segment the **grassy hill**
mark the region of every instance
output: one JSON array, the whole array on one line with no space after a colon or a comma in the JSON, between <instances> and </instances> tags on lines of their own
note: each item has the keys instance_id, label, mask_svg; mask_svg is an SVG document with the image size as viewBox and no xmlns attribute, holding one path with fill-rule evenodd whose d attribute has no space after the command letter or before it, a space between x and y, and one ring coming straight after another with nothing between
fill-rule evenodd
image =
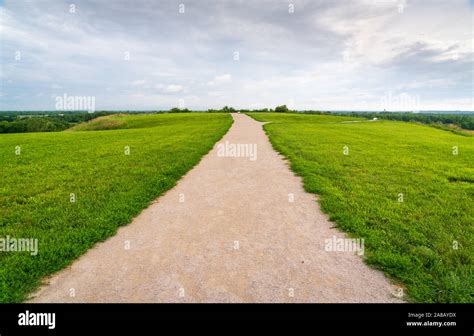
<instances>
[{"instance_id":1,"label":"grassy hill","mask_svg":"<svg viewBox=\"0 0 474 336\"><path fill-rule=\"evenodd\" d=\"M161 113L159 114L115 114L96 118L87 122L79 124L69 129L68 131L94 131L101 130L124 129L147 128L163 125L176 125L186 121L192 116L194 117L197 113Z\"/></svg>"},{"instance_id":2,"label":"grassy hill","mask_svg":"<svg viewBox=\"0 0 474 336\"><path fill-rule=\"evenodd\" d=\"M305 189L309 192L319 194L321 207L339 227L353 236L365 239L366 255L367 262L379 268L405 286L410 300L422 302L474 302L474 270L473 266L474 248L474 139L431 127L409 123L389 121L340 122L325 115L310 115L250 113L256 120L269 122L264 127L275 149L290 160L292 169L303 178ZM452 155L456 147L459 154Z\"/></svg>"},{"instance_id":3,"label":"grassy hill","mask_svg":"<svg viewBox=\"0 0 474 336\"><path fill-rule=\"evenodd\" d=\"M127 224L153 200L174 186L177 181L198 162L227 131L233 121L229 114L190 113L188 114L130 115L111 116L78 126L75 131L48 133L0 134L0 237L38 238L39 251L36 257L27 252L0 252L0 302L21 302L40 282L41 278L63 268L95 244L113 235L119 226ZM87 132L79 131L96 128L116 130ZM71 194L74 194L75 202L71 202ZM16 149L20 149L20 155L16 155Z\"/></svg>"}]
</instances>

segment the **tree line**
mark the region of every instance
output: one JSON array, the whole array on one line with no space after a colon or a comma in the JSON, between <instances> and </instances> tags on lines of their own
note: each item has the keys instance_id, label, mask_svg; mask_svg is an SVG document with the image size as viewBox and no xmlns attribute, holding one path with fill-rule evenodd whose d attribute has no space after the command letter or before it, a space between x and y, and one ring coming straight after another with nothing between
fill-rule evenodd
<instances>
[{"instance_id":1,"label":"tree line","mask_svg":"<svg viewBox=\"0 0 474 336\"><path fill-rule=\"evenodd\" d=\"M92 113L80 111L68 111L64 112L52 111L36 112L11 111L0 113L0 133L50 132L61 131L69 128L79 123L88 121L98 117L118 113L137 113L140 111L99 111ZM359 117L370 119L376 118L409 122L416 122L433 125L439 127L446 127L449 125L454 125L460 128L468 130L474 130L474 114L460 113L451 114L435 113L388 112L341 112L319 111L305 110L307 111L297 111L289 109L286 105L280 105L272 109L273 108L249 109L236 109L232 107L226 106L220 109L210 109L201 112L218 113L233 113L237 112L246 113L255 112L268 113L272 112L281 113L297 113L316 114L339 115ZM179 108L175 107L166 111L143 111L140 113L185 113L194 112L186 108Z\"/></svg>"},{"instance_id":2,"label":"tree line","mask_svg":"<svg viewBox=\"0 0 474 336\"><path fill-rule=\"evenodd\" d=\"M98 117L110 114L112 112L97 112L93 113L83 112L35 112L13 111L0 113L0 133L15 133L38 132L53 132L65 130L79 123L91 120Z\"/></svg>"},{"instance_id":3,"label":"tree line","mask_svg":"<svg viewBox=\"0 0 474 336\"><path fill-rule=\"evenodd\" d=\"M432 113L393 112L352 112L348 113L326 112L330 114L359 117L363 117L369 119L377 118L380 119L392 120L410 122L417 122L427 124L437 124L454 125L467 130L474 130L474 114L460 114L462 113L454 114ZM308 113L319 113L317 112L309 111Z\"/></svg>"}]
</instances>

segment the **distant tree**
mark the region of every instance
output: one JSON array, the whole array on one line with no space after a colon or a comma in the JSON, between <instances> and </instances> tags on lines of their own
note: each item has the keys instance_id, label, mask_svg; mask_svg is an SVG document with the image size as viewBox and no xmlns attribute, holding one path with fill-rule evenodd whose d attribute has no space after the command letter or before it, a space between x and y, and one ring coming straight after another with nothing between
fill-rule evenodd
<instances>
[{"instance_id":1,"label":"distant tree","mask_svg":"<svg viewBox=\"0 0 474 336\"><path fill-rule=\"evenodd\" d=\"M173 113L186 113L191 111L187 109L188 108L182 109L175 107L174 107L168 112Z\"/></svg>"},{"instance_id":2,"label":"distant tree","mask_svg":"<svg viewBox=\"0 0 474 336\"><path fill-rule=\"evenodd\" d=\"M232 107L224 106L221 110L222 112L227 113L232 113L237 111Z\"/></svg>"},{"instance_id":3,"label":"distant tree","mask_svg":"<svg viewBox=\"0 0 474 336\"><path fill-rule=\"evenodd\" d=\"M275 112L283 113L287 113L290 112L290 111L286 105L280 105L275 108Z\"/></svg>"},{"instance_id":4,"label":"distant tree","mask_svg":"<svg viewBox=\"0 0 474 336\"><path fill-rule=\"evenodd\" d=\"M267 112L272 111L267 108L262 108L264 109L255 109L251 111L254 112Z\"/></svg>"}]
</instances>

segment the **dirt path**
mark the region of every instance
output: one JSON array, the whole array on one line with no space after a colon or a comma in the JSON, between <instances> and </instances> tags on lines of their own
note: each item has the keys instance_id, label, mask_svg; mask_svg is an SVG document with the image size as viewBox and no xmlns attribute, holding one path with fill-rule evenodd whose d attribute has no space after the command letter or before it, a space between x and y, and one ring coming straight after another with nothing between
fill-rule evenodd
<instances>
[{"instance_id":1,"label":"dirt path","mask_svg":"<svg viewBox=\"0 0 474 336\"><path fill-rule=\"evenodd\" d=\"M400 302L393 294L397 291L381 273L370 268L353 252L326 251L326 239L345 238L344 234L340 233L320 210L314 196L303 191L300 178L294 176L287 164L272 148L260 124L246 115L234 114L235 122L230 130L208 155L171 190L148 207L129 225L120 229L115 236L97 245L69 267L53 276L47 286L42 287L31 301L36 302ZM227 142L230 151L233 144L252 144L257 146L257 157L222 157L219 145Z\"/></svg>"}]
</instances>

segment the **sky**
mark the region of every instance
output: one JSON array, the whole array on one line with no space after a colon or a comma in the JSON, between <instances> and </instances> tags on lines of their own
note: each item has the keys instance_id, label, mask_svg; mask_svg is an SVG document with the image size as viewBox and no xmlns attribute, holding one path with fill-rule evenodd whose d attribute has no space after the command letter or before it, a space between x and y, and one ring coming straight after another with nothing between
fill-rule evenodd
<instances>
[{"instance_id":1,"label":"sky","mask_svg":"<svg viewBox=\"0 0 474 336\"><path fill-rule=\"evenodd\" d=\"M339 0L264 0L254 1L232 0L126 1L116 0L34 1L0 1L0 53L1 65L0 110L55 110L58 97L94 97L96 110L160 110L178 107L200 110L230 106L237 108L257 109L285 104L294 110L411 110L474 110L473 93L473 55L474 1L466 0Z\"/></svg>"}]
</instances>

